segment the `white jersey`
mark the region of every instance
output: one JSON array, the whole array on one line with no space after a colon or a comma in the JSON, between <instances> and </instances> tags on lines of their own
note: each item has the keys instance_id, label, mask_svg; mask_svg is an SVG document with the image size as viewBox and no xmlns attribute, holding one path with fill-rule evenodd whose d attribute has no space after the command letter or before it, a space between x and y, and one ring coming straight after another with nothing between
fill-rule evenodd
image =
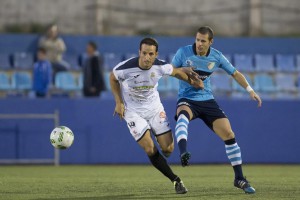
<instances>
[{"instance_id":1,"label":"white jersey","mask_svg":"<svg viewBox=\"0 0 300 200\"><path fill-rule=\"evenodd\" d=\"M173 66L163 61L156 59L153 65L150 69L146 70L140 68L139 66L138 57L134 57L120 63L114 67L113 72L116 78L119 82L121 87L122 95L126 109L142 114L151 111L155 111L161 107L161 103L158 91L157 90L159 80L162 76L167 75L171 75L173 71Z\"/></svg>"}]
</instances>

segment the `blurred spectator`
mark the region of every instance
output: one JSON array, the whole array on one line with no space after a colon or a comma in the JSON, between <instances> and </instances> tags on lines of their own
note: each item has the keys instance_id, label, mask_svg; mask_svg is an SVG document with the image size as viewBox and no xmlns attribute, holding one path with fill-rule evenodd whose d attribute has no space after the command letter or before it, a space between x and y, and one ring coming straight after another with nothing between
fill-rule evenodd
<instances>
[{"instance_id":1,"label":"blurred spectator","mask_svg":"<svg viewBox=\"0 0 300 200\"><path fill-rule=\"evenodd\" d=\"M50 83L51 85L52 69L51 64L47 59L46 55L46 51L44 48L40 47L38 50L37 55L38 61L34 64L33 81L33 90L34 90L37 97L45 97L47 94Z\"/></svg>"},{"instance_id":2,"label":"blurred spectator","mask_svg":"<svg viewBox=\"0 0 300 200\"><path fill-rule=\"evenodd\" d=\"M101 56L97 50L97 45L93 42L89 42L87 45L86 49L88 56L88 57L85 61L83 67L83 90L84 96L100 96L101 91L102 91L106 90L105 81L104 82L103 71L103 60Z\"/></svg>"},{"instance_id":3,"label":"blurred spectator","mask_svg":"<svg viewBox=\"0 0 300 200\"><path fill-rule=\"evenodd\" d=\"M54 77L57 72L61 71L65 71L69 68L69 64L62 59L63 54L66 50L66 46L63 40L63 39L58 36L58 29L57 25L51 25L48 29L45 36L42 37L39 42L39 47L43 47L46 50L47 54L47 59L51 62L53 70L53 73Z\"/></svg>"}]
</instances>

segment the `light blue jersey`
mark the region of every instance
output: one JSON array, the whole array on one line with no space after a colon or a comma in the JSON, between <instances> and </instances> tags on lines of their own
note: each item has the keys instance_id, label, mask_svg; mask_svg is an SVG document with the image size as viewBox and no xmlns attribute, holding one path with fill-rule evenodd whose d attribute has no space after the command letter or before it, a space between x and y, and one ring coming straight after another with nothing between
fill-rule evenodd
<instances>
[{"instance_id":1,"label":"light blue jersey","mask_svg":"<svg viewBox=\"0 0 300 200\"><path fill-rule=\"evenodd\" d=\"M204 84L204 90L197 89L185 82L180 80L179 87L178 95L178 99L185 98L196 101L203 101L211 99L214 99L211 88L210 81L210 75L215 71L220 68L224 69L230 76L237 70L232 65L225 57L221 52L211 47L210 47L206 56L201 56L197 55L196 51L195 44L194 45L190 45L180 48L175 55L172 61L172 65L176 67L195 67L194 71L198 73Z\"/></svg>"}]
</instances>

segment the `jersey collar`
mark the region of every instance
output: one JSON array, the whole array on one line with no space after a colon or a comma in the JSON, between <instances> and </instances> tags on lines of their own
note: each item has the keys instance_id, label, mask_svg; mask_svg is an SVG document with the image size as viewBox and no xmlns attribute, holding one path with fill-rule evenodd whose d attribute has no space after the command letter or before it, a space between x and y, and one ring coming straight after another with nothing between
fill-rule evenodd
<instances>
[{"instance_id":1,"label":"jersey collar","mask_svg":"<svg viewBox=\"0 0 300 200\"><path fill-rule=\"evenodd\" d=\"M192 47L194 55L197 55L196 48L196 44L194 43ZM210 46L209 48L206 55L204 56L208 57L210 53Z\"/></svg>"}]
</instances>

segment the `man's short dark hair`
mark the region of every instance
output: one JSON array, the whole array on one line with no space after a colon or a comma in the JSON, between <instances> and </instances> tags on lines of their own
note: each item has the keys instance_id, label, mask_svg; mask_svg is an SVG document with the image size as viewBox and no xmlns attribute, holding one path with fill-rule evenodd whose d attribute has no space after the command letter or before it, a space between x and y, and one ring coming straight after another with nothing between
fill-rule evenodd
<instances>
[{"instance_id":1,"label":"man's short dark hair","mask_svg":"<svg viewBox=\"0 0 300 200\"><path fill-rule=\"evenodd\" d=\"M145 38L141 40L140 45L140 51L143 43L144 44L154 46L156 47L156 52L158 52L158 42L153 38Z\"/></svg>"},{"instance_id":2,"label":"man's short dark hair","mask_svg":"<svg viewBox=\"0 0 300 200\"><path fill-rule=\"evenodd\" d=\"M197 32L204 35L207 34L208 34L208 39L211 40L213 39L214 35L213 30L208 26L202 26L204 27L200 27Z\"/></svg>"},{"instance_id":3,"label":"man's short dark hair","mask_svg":"<svg viewBox=\"0 0 300 200\"><path fill-rule=\"evenodd\" d=\"M95 42L91 41L89 41L88 44L90 46L95 50L97 50L97 44Z\"/></svg>"},{"instance_id":4,"label":"man's short dark hair","mask_svg":"<svg viewBox=\"0 0 300 200\"><path fill-rule=\"evenodd\" d=\"M46 50L44 47L39 47L37 51L42 53L45 54L46 54L47 51Z\"/></svg>"}]
</instances>

